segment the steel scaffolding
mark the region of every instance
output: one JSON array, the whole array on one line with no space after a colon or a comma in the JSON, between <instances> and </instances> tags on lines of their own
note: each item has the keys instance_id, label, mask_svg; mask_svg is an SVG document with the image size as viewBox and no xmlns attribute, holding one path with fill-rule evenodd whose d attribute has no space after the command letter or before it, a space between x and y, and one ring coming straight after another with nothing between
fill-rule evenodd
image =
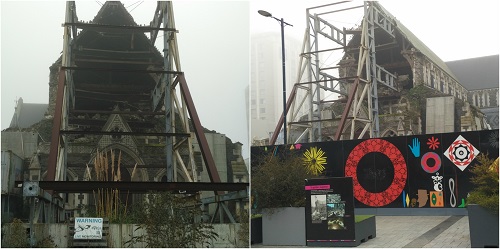
<instances>
[{"instance_id":1,"label":"steel scaffolding","mask_svg":"<svg viewBox=\"0 0 500 249\"><path fill-rule=\"evenodd\" d=\"M66 3L66 20L64 24L64 39L62 59L62 65L60 69L55 112L48 171L47 180L52 181L61 181L65 179L66 157L66 151L65 134L72 133L68 129L68 121L69 111L73 111L75 104L75 90L72 73L77 70L103 70L123 72L137 72L147 74L161 74L156 79L156 85L152 93L152 112L161 112L165 117L166 125L164 133L147 133L137 134L116 131L117 134L126 135L139 135L166 136L166 151L167 181L172 182L176 181L178 167L182 169L183 173L190 182L197 181L193 155L191 133L189 125L189 117L193 121L194 133L199 141L204 161L208 168L209 175L212 182L221 182L200 122L183 73L181 68L177 44L172 2L158 2L154 17L149 26L127 26L87 23L79 22L77 18L75 1L71 1ZM72 48L71 43L77 36L77 28L100 30L103 31L111 29L127 29L150 34L150 41L153 46L160 31L163 31L163 70L136 70L124 68L95 68L75 67L72 58ZM186 142L190 157L185 163L180 156L179 147ZM177 133L175 129L175 112L179 114L185 132ZM90 134L105 134L102 132L92 132L82 131L79 133ZM176 85L179 85L181 95L177 96ZM83 110L78 110L81 114Z\"/></svg>"},{"instance_id":2,"label":"steel scaffolding","mask_svg":"<svg viewBox=\"0 0 500 249\"><path fill-rule=\"evenodd\" d=\"M131 25L127 26L78 21L75 1L67 1L66 6L66 14L64 26L63 50L58 82L47 175L42 185L50 192L63 193L65 183L55 185L49 183L53 181L66 181L66 171L68 164L68 136L75 134L87 135L144 136L165 137L165 162L167 181L162 187L160 183L131 182L123 183L120 188L125 188L132 192L142 192L151 185L152 189L165 190L213 191L216 195L224 195L225 191L246 190L249 184L222 184L185 78L181 69L172 2L158 2L157 7L150 25ZM151 107L144 110L131 111L123 110L84 110L75 108L78 101L75 97L75 86L74 73L81 71L99 72L104 71L112 71L116 73L135 73L149 75L155 80L155 86L150 95ZM87 51L103 53L85 60L98 66L94 67L78 66L75 60L75 49L82 52L82 48L77 48L71 43L79 38L79 31L91 30L103 34L110 32L129 32L133 41L135 32L149 34L150 44L154 45L161 31L163 39L163 64L161 70L152 66L142 69L133 68L131 65L147 63L133 59L134 55L126 51L102 50L83 48ZM107 114L132 115L140 113L144 115L161 116L165 118L164 132L146 132L81 130L73 129L68 122L70 114L77 114L82 115ZM202 158L207 168L209 178L213 185L198 183L193 146L193 140L195 136L199 144ZM95 189L92 182L81 181L72 185L75 192L89 192L83 189ZM103 188L116 188L116 182L102 182L97 185ZM179 168L182 175L187 181L176 185ZM105 56L118 54L130 60L118 61L112 57ZM109 63L122 67L110 66L99 67L100 63ZM181 150L188 150L188 158L182 155ZM191 132L190 123L195 131ZM118 4L116 3L106 2L106 4ZM178 130L181 123L181 131Z\"/></svg>"},{"instance_id":3,"label":"steel scaffolding","mask_svg":"<svg viewBox=\"0 0 500 249\"><path fill-rule=\"evenodd\" d=\"M379 86L385 87L397 91L394 84L397 77L376 64L376 48L379 44L375 43L375 31L382 30L390 37L395 38L392 20L379 10L378 3L374 2L365 2L361 5L350 1L343 1L306 9L307 28L305 32L297 79L287 102L288 130L293 131L298 135L288 140L292 143L301 141L306 136L308 142L317 142L329 139L335 140L361 138L366 134L370 137L379 137L378 96ZM342 27L333 24L329 21L341 12L353 11L363 9L361 24L356 27ZM344 107L341 115L325 111L327 103L343 103ZM269 143L274 144L283 123L283 114ZM335 53L342 57L341 61L333 66L330 56ZM308 116L300 115L299 111L304 108L308 108ZM327 99L332 96L338 96L338 99ZM297 96L303 96L300 100ZM335 127L335 132L331 131ZM326 126L329 130L325 131Z\"/></svg>"}]
</instances>

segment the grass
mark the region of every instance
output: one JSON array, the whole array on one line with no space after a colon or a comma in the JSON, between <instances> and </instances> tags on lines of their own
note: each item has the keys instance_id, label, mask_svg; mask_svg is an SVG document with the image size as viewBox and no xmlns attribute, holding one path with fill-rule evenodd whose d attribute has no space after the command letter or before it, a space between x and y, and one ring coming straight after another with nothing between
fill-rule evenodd
<instances>
[{"instance_id":1,"label":"grass","mask_svg":"<svg viewBox=\"0 0 500 249\"><path fill-rule=\"evenodd\" d=\"M262 216L262 214L252 214L251 217L251 219L257 218L261 218Z\"/></svg>"},{"instance_id":2,"label":"grass","mask_svg":"<svg viewBox=\"0 0 500 249\"><path fill-rule=\"evenodd\" d=\"M375 215L355 215L355 223L357 223L367 219L374 216Z\"/></svg>"}]
</instances>

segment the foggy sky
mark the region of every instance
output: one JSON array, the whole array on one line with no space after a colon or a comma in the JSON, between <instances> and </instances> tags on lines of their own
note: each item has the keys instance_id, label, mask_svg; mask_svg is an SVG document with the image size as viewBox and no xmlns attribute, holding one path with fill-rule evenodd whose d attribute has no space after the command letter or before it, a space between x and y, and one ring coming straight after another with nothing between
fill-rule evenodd
<instances>
[{"instance_id":1,"label":"foggy sky","mask_svg":"<svg viewBox=\"0 0 500 249\"><path fill-rule=\"evenodd\" d=\"M249 83L249 34L269 31L280 33L279 23L275 20L261 16L256 12L261 8L294 25L286 28L285 34L302 41L306 24L305 8L332 2L323 0L295 1L276 1L253 0L249 1L174 1L174 11L176 26L179 31L178 36L180 60L202 124L207 128L225 134L234 141L243 143L243 157L248 158L249 137L245 89ZM0 1L1 21L1 129L7 128L12 118L16 99L22 97L25 103L48 103L49 66L58 58L62 50L65 2L52 2ZM448 61L491 55L499 53L499 1L425 1L405 1L383 0L381 4L442 59ZM124 1L125 5L138 24L150 24L157 2ZM80 20L91 21L101 6L97 1L76 1L77 13ZM335 21L354 22L358 20L342 20Z\"/></svg>"},{"instance_id":2,"label":"foggy sky","mask_svg":"<svg viewBox=\"0 0 500 249\"><path fill-rule=\"evenodd\" d=\"M482 0L473 2L444 0L437 1L425 0L381 0L381 5L387 10L445 62L463 59L499 54L500 8L499 1L490 1ZM285 34L297 38L302 42L306 25L305 9L340 1L324 0L293 1L293 4L281 1L251 0L250 5L250 32L256 32L269 31L280 32L279 23L275 20L261 16L256 12L261 9L267 11L277 18L282 18L294 27L286 26ZM337 21L347 26L357 24L361 19L357 17L349 18L342 15L343 11L337 14L329 15L327 21L331 23ZM362 1L357 0L352 2L351 6L362 5Z\"/></svg>"},{"instance_id":3,"label":"foggy sky","mask_svg":"<svg viewBox=\"0 0 500 249\"><path fill-rule=\"evenodd\" d=\"M243 157L248 159L248 133L245 90L249 83L249 31L248 2L219 1L215 2L194 1L173 2L176 28L180 31L177 35L181 66L184 73L202 125L208 129L224 134L234 142L241 142L243 146ZM9 126L14 110L16 99L22 96L24 103L48 103L49 66L61 55L63 40L63 29L60 25L64 22L65 2L26 2L2 1L0 6L1 11L1 88L2 130ZM124 1L124 5L134 18L136 23L149 25L156 8L156 2ZM79 20L88 21L92 20L102 6L96 1L76 1L76 9ZM163 42L162 38L156 40Z\"/></svg>"}]
</instances>

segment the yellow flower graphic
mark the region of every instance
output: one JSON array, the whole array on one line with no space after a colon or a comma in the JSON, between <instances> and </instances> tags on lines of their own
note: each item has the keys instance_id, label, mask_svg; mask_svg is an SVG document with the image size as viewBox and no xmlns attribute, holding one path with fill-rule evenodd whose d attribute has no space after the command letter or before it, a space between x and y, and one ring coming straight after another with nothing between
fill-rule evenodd
<instances>
[{"instance_id":1,"label":"yellow flower graphic","mask_svg":"<svg viewBox=\"0 0 500 249\"><path fill-rule=\"evenodd\" d=\"M316 176L322 173L325 168L323 165L326 164L326 156L322 156L326 153L322 151L321 148L319 149L315 147L311 147L313 148L308 149L304 152L303 163L305 167L307 167L308 172Z\"/></svg>"}]
</instances>

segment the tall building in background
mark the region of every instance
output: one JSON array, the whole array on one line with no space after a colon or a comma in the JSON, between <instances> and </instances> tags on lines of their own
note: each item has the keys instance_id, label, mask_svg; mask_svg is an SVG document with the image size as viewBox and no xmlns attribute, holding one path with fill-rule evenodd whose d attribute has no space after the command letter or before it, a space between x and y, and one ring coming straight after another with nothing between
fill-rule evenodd
<instances>
[{"instance_id":1,"label":"tall building in background","mask_svg":"<svg viewBox=\"0 0 500 249\"><path fill-rule=\"evenodd\" d=\"M250 99L251 135L252 145L262 145L266 144L273 132L283 111L283 92L282 67L281 34L278 32L271 32L252 35L251 40L251 76ZM288 99L290 93L297 80L297 74L301 50L301 42L290 37L287 37L285 31L285 53L286 75L286 98ZM306 114L307 107L303 107L299 112Z\"/></svg>"}]
</instances>

